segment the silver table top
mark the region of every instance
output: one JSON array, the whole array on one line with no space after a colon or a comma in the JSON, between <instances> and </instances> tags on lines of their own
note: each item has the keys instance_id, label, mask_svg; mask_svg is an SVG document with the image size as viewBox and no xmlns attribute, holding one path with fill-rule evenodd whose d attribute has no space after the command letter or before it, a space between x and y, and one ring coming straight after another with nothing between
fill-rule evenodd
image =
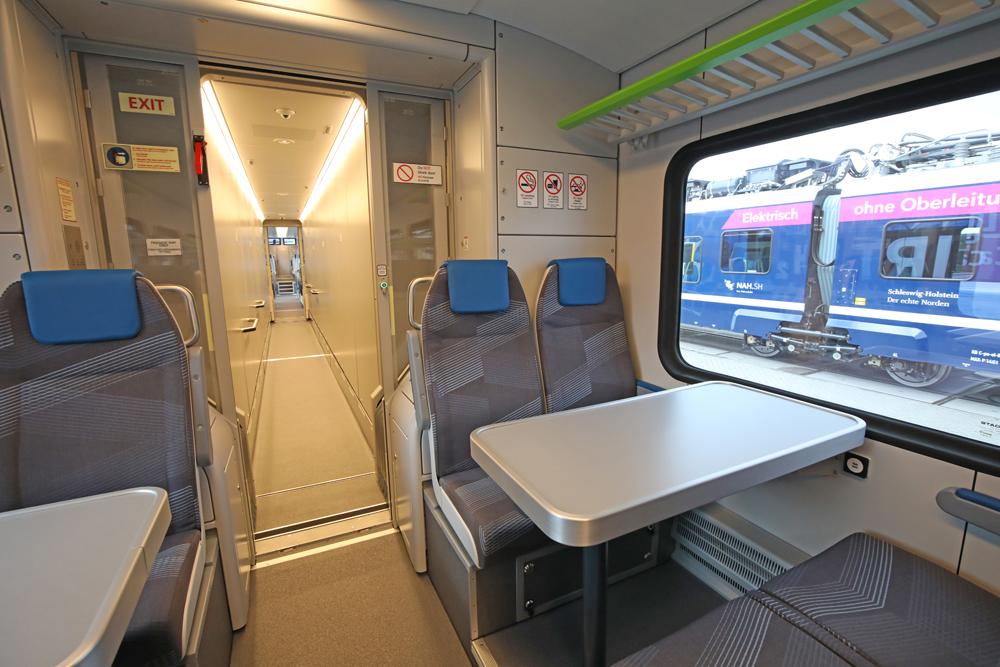
<instances>
[{"instance_id":1,"label":"silver table top","mask_svg":"<svg viewBox=\"0 0 1000 667\"><path fill-rule=\"evenodd\" d=\"M166 491L156 488L139 488L45 505L0 514L0 662L6 667L48 667L78 665L107 667L111 666L171 519Z\"/></svg>"},{"instance_id":2,"label":"silver table top","mask_svg":"<svg viewBox=\"0 0 1000 667\"><path fill-rule=\"evenodd\" d=\"M471 434L472 457L546 535L558 542L570 546L592 546L848 451L863 443L866 424L859 418L762 391L724 382L708 382L686 387L578 409L482 427Z\"/></svg>"}]
</instances>

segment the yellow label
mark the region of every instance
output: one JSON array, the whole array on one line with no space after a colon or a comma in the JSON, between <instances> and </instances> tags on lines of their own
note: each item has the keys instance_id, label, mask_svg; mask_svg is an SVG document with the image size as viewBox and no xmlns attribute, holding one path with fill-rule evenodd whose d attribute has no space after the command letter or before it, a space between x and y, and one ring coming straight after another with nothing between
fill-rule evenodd
<instances>
[{"instance_id":1,"label":"yellow label","mask_svg":"<svg viewBox=\"0 0 1000 667\"><path fill-rule=\"evenodd\" d=\"M56 178L57 188L61 211L61 217L63 221L70 222L77 222L77 217L75 211L75 206L72 189L72 184L68 180L60 178Z\"/></svg>"},{"instance_id":2,"label":"yellow label","mask_svg":"<svg viewBox=\"0 0 1000 667\"><path fill-rule=\"evenodd\" d=\"M865 306L866 304L866 298L862 297L856 297L855 300L855 305L860 306Z\"/></svg>"},{"instance_id":3,"label":"yellow label","mask_svg":"<svg viewBox=\"0 0 1000 667\"><path fill-rule=\"evenodd\" d=\"M132 93L118 92L120 108L123 112L175 116L174 101L172 97L159 96L136 93Z\"/></svg>"}]
</instances>

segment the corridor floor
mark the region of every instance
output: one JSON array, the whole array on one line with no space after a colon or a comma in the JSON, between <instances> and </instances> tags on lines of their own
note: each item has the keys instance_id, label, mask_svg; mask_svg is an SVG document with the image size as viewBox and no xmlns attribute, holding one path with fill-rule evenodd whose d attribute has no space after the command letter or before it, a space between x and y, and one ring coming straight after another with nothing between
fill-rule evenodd
<instances>
[{"instance_id":1,"label":"corridor floor","mask_svg":"<svg viewBox=\"0 0 1000 667\"><path fill-rule=\"evenodd\" d=\"M310 321L280 322L273 323L257 436L252 458L257 497L257 531L264 531L385 502L376 482L374 458L344 394L320 346Z\"/></svg>"}]
</instances>

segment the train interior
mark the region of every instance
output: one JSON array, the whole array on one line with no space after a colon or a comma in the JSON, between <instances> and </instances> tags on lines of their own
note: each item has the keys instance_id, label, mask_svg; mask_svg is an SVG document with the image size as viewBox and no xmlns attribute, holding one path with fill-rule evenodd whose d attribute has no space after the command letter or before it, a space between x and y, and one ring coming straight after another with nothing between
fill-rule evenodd
<instances>
[{"instance_id":1,"label":"train interior","mask_svg":"<svg viewBox=\"0 0 1000 667\"><path fill-rule=\"evenodd\" d=\"M1000 666L1000 268L1000 7L992 0L712 0L708 2L417 0L0 0L0 407L0 665L259 667L287 665L834 667Z\"/></svg>"}]
</instances>

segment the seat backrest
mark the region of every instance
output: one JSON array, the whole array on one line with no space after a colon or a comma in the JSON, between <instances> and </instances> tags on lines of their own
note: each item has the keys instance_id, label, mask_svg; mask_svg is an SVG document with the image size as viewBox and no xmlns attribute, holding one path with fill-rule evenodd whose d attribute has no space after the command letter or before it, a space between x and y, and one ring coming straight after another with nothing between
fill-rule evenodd
<instances>
[{"instance_id":1,"label":"seat backrest","mask_svg":"<svg viewBox=\"0 0 1000 667\"><path fill-rule=\"evenodd\" d=\"M33 272L7 288L0 299L0 512L142 486L155 486L167 490L172 518L167 534L200 528L187 354L182 336L168 308L152 283L133 271L83 271Z\"/></svg>"},{"instance_id":2,"label":"seat backrest","mask_svg":"<svg viewBox=\"0 0 1000 667\"><path fill-rule=\"evenodd\" d=\"M528 305L516 275L503 260L457 260L444 263L435 274L424 303L421 322L425 377L434 443L435 469L438 477L478 467L471 457L469 437L472 431L484 425L539 415L543 412L540 377L531 329Z\"/></svg>"},{"instance_id":3,"label":"seat backrest","mask_svg":"<svg viewBox=\"0 0 1000 667\"><path fill-rule=\"evenodd\" d=\"M623 304L614 269L602 258L575 258L551 261L543 277L536 312L536 329L547 411L554 412L636 396L636 378L625 325Z\"/></svg>"}]
</instances>

